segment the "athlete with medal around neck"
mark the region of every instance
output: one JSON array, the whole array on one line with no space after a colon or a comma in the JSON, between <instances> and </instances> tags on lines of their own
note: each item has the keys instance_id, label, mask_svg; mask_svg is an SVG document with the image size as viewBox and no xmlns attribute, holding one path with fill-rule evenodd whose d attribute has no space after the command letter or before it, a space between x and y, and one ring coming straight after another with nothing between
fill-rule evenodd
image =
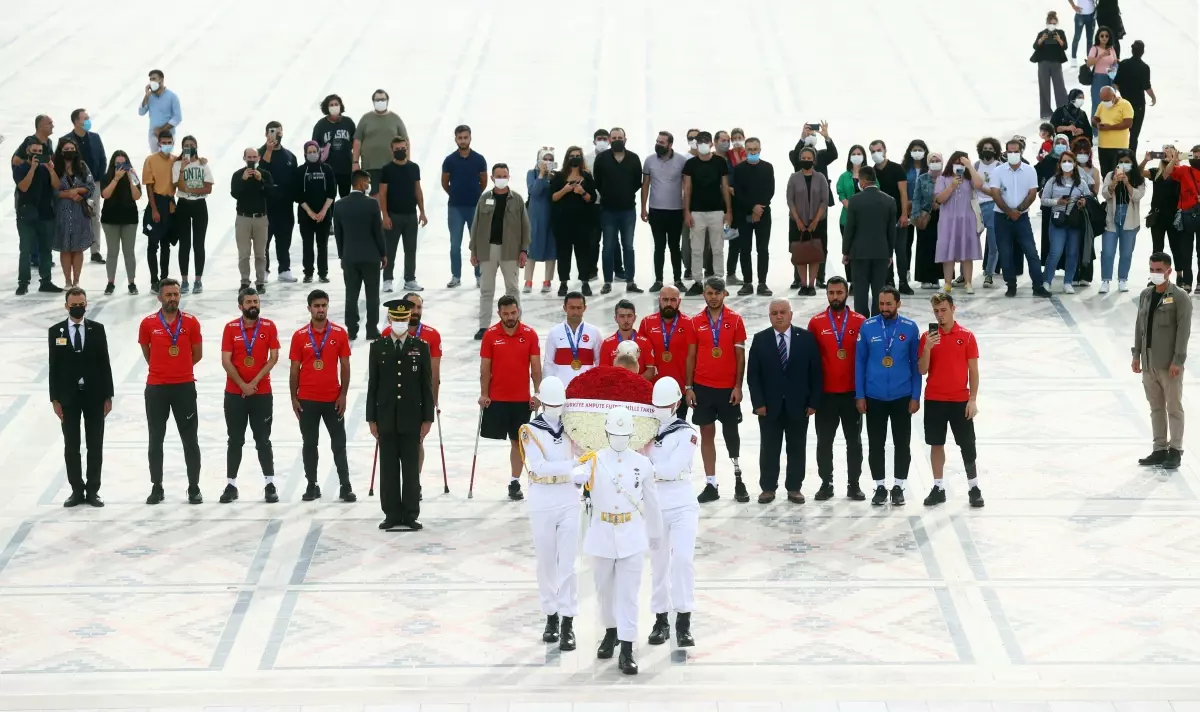
<instances>
[{"instance_id":1,"label":"athlete with medal around neck","mask_svg":"<svg viewBox=\"0 0 1200 712\"><path fill-rule=\"evenodd\" d=\"M580 292L569 292L564 299L563 308L566 318L565 322L555 324L548 332L542 367L543 377L556 376L567 386L574 378L601 363L601 346L603 339L597 327L583 320L587 308L586 299Z\"/></svg>"}]
</instances>

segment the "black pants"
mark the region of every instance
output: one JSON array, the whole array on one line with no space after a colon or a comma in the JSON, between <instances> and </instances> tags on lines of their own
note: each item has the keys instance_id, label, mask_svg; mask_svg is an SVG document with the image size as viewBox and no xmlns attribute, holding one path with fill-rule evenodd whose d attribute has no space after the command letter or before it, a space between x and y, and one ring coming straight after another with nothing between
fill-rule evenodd
<instances>
[{"instance_id":1,"label":"black pants","mask_svg":"<svg viewBox=\"0 0 1200 712\"><path fill-rule=\"evenodd\" d=\"M845 278L852 286L853 282L852 273L853 275L852 264L843 265L845 272ZM818 280L825 280L824 263L823 263L818 275ZM845 231L844 224L839 224L839 229L840 235L844 238ZM827 261L828 259L828 253L827 255Z\"/></svg>"},{"instance_id":2,"label":"black pants","mask_svg":"<svg viewBox=\"0 0 1200 712\"><path fill-rule=\"evenodd\" d=\"M189 274L190 258L193 251L195 256L195 276L198 280L203 276L205 261L205 240L209 222L209 218L206 199L192 200L182 199L177 202L175 218L179 245L178 257L181 275L186 278Z\"/></svg>"},{"instance_id":3,"label":"black pants","mask_svg":"<svg viewBox=\"0 0 1200 712\"><path fill-rule=\"evenodd\" d=\"M683 211L678 210L649 209L648 220L654 243L654 266L656 282L663 282L666 253L669 248L674 282L680 282L682 277L681 237L683 225Z\"/></svg>"},{"instance_id":4,"label":"black pants","mask_svg":"<svg viewBox=\"0 0 1200 712\"><path fill-rule=\"evenodd\" d=\"M398 251L402 240L404 264L403 275L405 281L415 281L417 241L419 223L417 214L398 214L389 212L389 218L392 224L392 229L384 231L387 264L383 271L383 280L389 281L394 279L394 270Z\"/></svg>"},{"instance_id":5,"label":"black pants","mask_svg":"<svg viewBox=\"0 0 1200 712\"><path fill-rule=\"evenodd\" d=\"M346 434L343 414L338 416L334 402L326 402L301 400L300 428L302 437L302 458L306 479L311 483L317 483L318 450L320 426L323 421L330 438L330 445L340 484L344 486L350 486L346 444Z\"/></svg>"},{"instance_id":6,"label":"black pants","mask_svg":"<svg viewBox=\"0 0 1200 712\"><path fill-rule=\"evenodd\" d=\"M156 283L162 279L166 279L169 274L170 252L171 245L175 239L175 215L171 208L174 202L171 198L151 193L150 200L155 201L160 217L160 223L153 224L148 206L145 211L146 215L145 220L153 226L147 237L146 257L151 277L151 282Z\"/></svg>"},{"instance_id":7,"label":"black pants","mask_svg":"<svg viewBox=\"0 0 1200 712\"><path fill-rule=\"evenodd\" d=\"M224 393L224 412L228 435L227 456L227 478L236 479L241 462L247 424L249 424L254 439L260 467L264 476L274 476L272 445L270 441L273 409L273 396L269 394L258 394L244 397L240 394Z\"/></svg>"},{"instance_id":8,"label":"black pants","mask_svg":"<svg viewBox=\"0 0 1200 712\"><path fill-rule=\"evenodd\" d=\"M566 221L556 221L553 226L557 262L556 267L560 283L567 283L570 279L571 257L574 252L578 279L586 280L590 270L594 270L595 266L592 260L590 243L592 226L588 224L583 225Z\"/></svg>"},{"instance_id":9,"label":"black pants","mask_svg":"<svg viewBox=\"0 0 1200 712\"><path fill-rule=\"evenodd\" d=\"M346 174L335 174L335 179L337 184L338 194L338 198L345 198L350 194L352 187L352 175L348 173ZM331 209L329 214L333 214Z\"/></svg>"},{"instance_id":10,"label":"black pants","mask_svg":"<svg viewBox=\"0 0 1200 712\"><path fill-rule=\"evenodd\" d=\"M586 240L585 263L587 267L586 273L581 273L581 279L593 278L599 275L599 267L602 250L602 231L599 224L599 216L597 212L594 224L590 225ZM614 272L616 268L616 262L614 262Z\"/></svg>"},{"instance_id":11,"label":"black pants","mask_svg":"<svg viewBox=\"0 0 1200 712\"><path fill-rule=\"evenodd\" d=\"M824 483L832 483L834 469L833 446L835 436L840 425L846 442L848 481L849 485L857 485L861 476L863 455L861 439L862 418L856 408L854 393L824 393L815 417L815 426L817 437L817 463L819 476Z\"/></svg>"},{"instance_id":12,"label":"black pants","mask_svg":"<svg viewBox=\"0 0 1200 712\"><path fill-rule=\"evenodd\" d=\"M1142 104L1133 104L1132 107L1134 111L1133 123L1130 129L1129 140L1129 150L1137 157L1137 153L1138 141L1145 117L1146 106L1143 102Z\"/></svg>"},{"instance_id":13,"label":"black pants","mask_svg":"<svg viewBox=\"0 0 1200 712\"><path fill-rule=\"evenodd\" d=\"M1151 226L1152 244L1152 250L1158 252L1163 250L1165 240L1169 244L1178 285L1193 285L1193 279L1192 267L1193 261L1193 236L1191 232L1176 230L1170 223L1174 216L1173 211L1169 211L1161 216L1155 215L1155 223L1163 222L1169 224L1165 225L1155 224Z\"/></svg>"},{"instance_id":14,"label":"black pants","mask_svg":"<svg viewBox=\"0 0 1200 712\"><path fill-rule=\"evenodd\" d=\"M730 255L727 261L726 276L735 275L735 256L740 263L743 281L747 284L752 284L754 272L751 267L752 258L751 245L757 252L757 272L759 276L758 283L765 285L769 267L769 252L768 248L772 225L770 209L766 209L757 223L744 219L737 227L740 236L729 242Z\"/></svg>"},{"instance_id":15,"label":"black pants","mask_svg":"<svg viewBox=\"0 0 1200 712\"><path fill-rule=\"evenodd\" d=\"M64 439L64 455L67 477L73 493L96 494L101 484L105 420L102 399L88 397L87 391L81 390L59 401L63 415L61 426ZM86 436L87 459L86 484L81 463L81 418Z\"/></svg>"},{"instance_id":16,"label":"black pants","mask_svg":"<svg viewBox=\"0 0 1200 712\"><path fill-rule=\"evenodd\" d=\"M273 239L275 243L277 262L277 273L290 272L290 251L293 230L296 222L292 207L293 203L289 202L285 204L268 204L267 209L268 226L267 247L267 257L268 269L270 262L270 246Z\"/></svg>"},{"instance_id":17,"label":"black pants","mask_svg":"<svg viewBox=\"0 0 1200 712\"><path fill-rule=\"evenodd\" d=\"M898 480L907 480L911 458L910 451L912 414L908 411L911 398L905 397L897 400L885 401L868 398L866 417L869 445L868 461L872 477L878 486L885 478L885 455L888 427L890 421L894 453L894 477Z\"/></svg>"},{"instance_id":18,"label":"black pants","mask_svg":"<svg viewBox=\"0 0 1200 712\"><path fill-rule=\"evenodd\" d=\"M419 431L396 433L381 433L379 440L380 503L386 519L394 521L415 521L420 515L420 486L419 473L420 437Z\"/></svg>"},{"instance_id":19,"label":"black pants","mask_svg":"<svg viewBox=\"0 0 1200 712\"><path fill-rule=\"evenodd\" d=\"M878 297L884 286L888 271L887 260L881 259L871 260L853 260L852 263L855 280L854 285L854 310L861 314L879 315Z\"/></svg>"},{"instance_id":20,"label":"black pants","mask_svg":"<svg viewBox=\"0 0 1200 712\"><path fill-rule=\"evenodd\" d=\"M360 289L365 291L367 313L364 319L367 323L369 335L377 333L379 305L380 271L378 262L356 263L342 262L345 287L345 326L350 335L357 335L360 321L358 302Z\"/></svg>"},{"instance_id":21,"label":"black pants","mask_svg":"<svg viewBox=\"0 0 1200 712\"><path fill-rule=\"evenodd\" d=\"M1122 149L1110 148L1098 148L1098 155L1100 166L1102 176L1107 175L1115 169L1117 164L1117 154Z\"/></svg>"},{"instance_id":22,"label":"black pants","mask_svg":"<svg viewBox=\"0 0 1200 712\"><path fill-rule=\"evenodd\" d=\"M786 452L785 489L789 492L800 491L805 475L806 451L806 440L808 425L808 416L802 407L794 414L785 402L783 412L767 417L757 417L760 430L760 489L765 492L775 492L778 486L781 451L786 440Z\"/></svg>"},{"instance_id":23,"label":"black pants","mask_svg":"<svg viewBox=\"0 0 1200 712\"><path fill-rule=\"evenodd\" d=\"M890 286L896 286L896 274L899 273L899 286L907 286L915 237L915 226L910 222L907 227L901 227L897 224L897 242L894 249L894 259L893 266L888 266L886 284Z\"/></svg>"},{"instance_id":24,"label":"black pants","mask_svg":"<svg viewBox=\"0 0 1200 712\"><path fill-rule=\"evenodd\" d=\"M183 448L189 490L198 489L201 464L201 457L198 439L197 391L194 383L146 385L144 396L149 435L149 447L148 454L151 483L161 485L163 481L164 457L163 447L168 419L173 415Z\"/></svg>"},{"instance_id":25,"label":"black pants","mask_svg":"<svg viewBox=\"0 0 1200 712\"><path fill-rule=\"evenodd\" d=\"M679 406L676 413L678 418L685 420L687 419L688 407L686 398L680 398Z\"/></svg>"},{"instance_id":26,"label":"black pants","mask_svg":"<svg viewBox=\"0 0 1200 712\"><path fill-rule=\"evenodd\" d=\"M304 277L311 278L314 273L314 260L316 272L320 277L324 278L328 277L328 243L332 220L333 210L328 211L325 219L319 222L312 219L301 207L298 211L297 215L299 231L302 241Z\"/></svg>"}]
</instances>

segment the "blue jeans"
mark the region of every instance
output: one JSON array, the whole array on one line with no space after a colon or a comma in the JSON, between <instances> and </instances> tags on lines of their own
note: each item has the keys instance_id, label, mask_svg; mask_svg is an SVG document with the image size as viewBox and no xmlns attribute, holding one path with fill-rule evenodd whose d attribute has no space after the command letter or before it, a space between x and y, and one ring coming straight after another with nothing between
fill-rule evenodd
<instances>
[{"instance_id":1,"label":"blue jeans","mask_svg":"<svg viewBox=\"0 0 1200 712\"><path fill-rule=\"evenodd\" d=\"M1074 37L1072 43L1071 55L1073 59L1077 58L1077 52L1080 40L1083 35L1083 32L1086 27L1085 50L1085 54L1093 44L1095 32L1095 17L1094 12L1090 14L1076 13L1074 20Z\"/></svg>"},{"instance_id":2,"label":"blue jeans","mask_svg":"<svg viewBox=\"0 0 1200 712\"><path fill-rule=\"evenodd\" d=\"M601 210L600 220L603 238L602 247L602 271L605 284L612 283L614 274L614 258L620 241L621 261L625 270L624 275L627 282L633 282L635 269L633 239L637 216L633 208L622 211Z\"/></svg>"},{"instance_id":3,"label":"blue jeans","mask_svg":"<svg viewBox=\"0 0 1200 712\"><path fill-rule=\"evenodd\" d=\"M38 218L26 219L18 217L16 223L19 241L18 276L18 283L28 285L31 279L31 256L39 255L38 267L40 282L47 283L51 282L53 260L51 245L55 230L55 223L53 219L45 220Z\"/></svg>"},{"instance_id":4,"label":"blue jeans","mask_svg":"<svg viewBox=\"0 0 1200 712\"><path fill-rule=\"evenodd\" d=\"M997 242L995 238L995 220L994 201L980 202L980 211L985 230L984 276L991 276L996 275L999 257Z\"/></svg>"},{"instance_id":5,"label":"blue jeans","mask_svg":"<svg viewBox=\"0 0 1200 712\"><path fill-rule=\"evenodd\" d=\"M1064 284L1070 284L1075 273L1079 258L1082 235L1082 228L1058 227L1051 222L1048 227L1049 233L1049 248L1044 270L1043 279L1046 284L1052 283L1056 266L1065 249L1066 256L1064 275ZM1049 210L1043 214L1043 220L1050 220Z\"/></svg>"},{"instance_id":6,"label":"blue jeans","mask_svg":"<svg viewBox=\"0 0 1200 712\"><path fill-rule=\"evenodd\" d=\"M450 254L452 275L453 279L461 279L462 260L461 249L464 227L469 236L474 215L474 206L462 206L448 205L447 213L448 219L448 227L450 235ZM480 276L480 267L475 267L474 272L476 279Z\"/></svg>"},{"instance_id":7,"label":"blue jeans","mask_svg":"<svg viewBox=\"0 0 1200 712\"><path fill-rule=\"evenodd\" d=\"M1119 248L1118 280L1124 281L1128 279L1138 228L1128 229L1123 228L1128 210L1128 204L1117 204L1114 219L1116 231L1104 231L1102 239L1101 264L1101 280L1106 281L1111 281L1115 254Z\"/></svg>"},{"instance_id":8,"label":"blue jeans","mask_svg":"<svg viewBox=\"0 0 1200 712\"><path fill-rule=\"evenodd\" d=\"M1007 285L1015 288L1016 282L1015 268L1022 253L1025 257L1029 267L1029 274L1034 283L1035 289L1042 285L1041 270L1030 220L1028 214L1024 212L1015 222L1002 213L994 213L994 224L1001 268ZM1013 250L1020 250L1015 255Z\"/></svg>"},{"instance_id":9,"label":"blue jeans","mask_svg":"<svg viewBox=\"0 0 1200 712\"><path fill-rule=\"evenodd\" d=\"M1100 95L1102 88L1113 85L1113 80L1105 73L1095 72L1091 87L1091 112L1090 117L1094 117L1099 104L1101 100ZM1093 136L1099 131L1093 127Z\"/></svg>"}]
</instances>

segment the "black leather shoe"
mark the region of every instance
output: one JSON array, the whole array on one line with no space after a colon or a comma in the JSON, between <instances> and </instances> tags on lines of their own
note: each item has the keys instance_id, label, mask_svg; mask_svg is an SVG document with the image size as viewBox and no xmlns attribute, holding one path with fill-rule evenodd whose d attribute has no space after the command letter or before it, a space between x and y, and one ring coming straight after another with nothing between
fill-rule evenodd
<instances>
[{"instance_id":1,"label":"black leather shoe","mask_svg":"<svg viewBox=\"0 0 1200 712\"><path fill-rule=\"evenodd\" d=\"M98 253L93 253L90 258L92 263L104 265L106 263L105 259Z\"/></svg>"},{"instance_id":2,"label":"black leather shoe","mask_svg":"<svg viewBox=\"0 0 1200 712\"><path fill-rule=\"evenodd\" d=\"M702 504L718 500L720 497L717 487L712 484L706 484L701 493L697 496L697 501Z\"/></svg>"},{"instance_id":3,"label":"black leather shoe","mask_svg":"<svg viewBox=\"0 0 1200 712\"><path fill-rule=\"evenodd\" d=\"M312 501L321 497L321 491L318 485L314 482L310 481L302 497L302 501Z\"/></svg>"},{"instance_id":4,"label":"black leather shoe","mask_svg":"<svg viewBox=\"0 0 1200 712\"><path fill-rule=\"evenodd\" d=\"M189 488L188 493L188 502L193 505L202 504L203 502L203 497L198 487L196 488Z\"/></svg>"},{"instance_id":5,"label":"black leather shoe","mask_svg":"<svg viewBox=\"0 0 1200 712\"><path fill-rule=\"evenodd\" d=\"M691 288L688 289L685 296L700 296L703 292L703 288L699 282L694 282Z\"/></svg>"},{"instance_id":6,"label":"black leather shoe","mask_svg":"<svg viewBox=\"0 0 1200 712\"><path fill-rule=\"evenodd\" d=\"M547 616L546 625L542 637L543 642L550 643L558 642L559 638L559 616L556 614L551 614Z\"/></svg>"},{"instance_id":7,"label":"black leather shoe","mask_svg":"<svg viewBox=\"0 0 1200 712\"><path fill-rule=\"evenodd\" d=\"M264 498L267 503L277 503L279 499L275 485L271 483L264 486Z\"/></svg>"},{"instance_id":8,"label":"black leather shoe","mask_svg":"<svg viewBox=\"0 0 1200 712\"><path fill-rule=\"evenodd\" d=\"M477 330L474 336L474 340L478 341L482 341L484 335L486 331L485 327Z\"/></svg>"},{"instance_id":9,"label":"black leather shoe","mask_svg":"<svg viewBox=\"0 0 1200 712\"><path fill-rule=\"evenodd\" d=\"M1138 460L1138 465L1143 466L1160 466L1166 460L1168 452L1167 450L1155 450L1149 455Z\"/></svg>"},{"instance_id":10,"label":"black leather shoe","mask_svg":"<svg viewBox=\"0 0 1200 712\"><path fill-rule=\"evenodd\" d=\"M164 491L161 484L152 484L152 490L146 501L146 504L151 505L155 505L161 503L164 499Z\"/></svg>"},{"instance_id":11,"label":"black leather shoe","mask_svg":"<svg viewBox=\"0 0 1200 712\"><path fill-rule=\"evenodd\" d=\"M969 491L969 503L972 508L983 508L985 503L980 489L977 487L972 487Z\"/></svg>"},{"instance_id":12,"label":"black leather shoe","mask_svg":"<svg viewBox=\"0 0 1200 712\"><path fill-rule=\"evenodd\" d=\"M423 525L415 519L409 519L402 525L413 531L419 531L423 529Z\"/></svg>"},{"instance_id":13,"label":"black leather shoe","mask_svg":"<svg viewBox=\"0 0 1200 712\"><path fill-rule=\"evenodd\" d=\"M677 613L676 624L676 639L678 647L691 647L695 645L694 639L690 632L690 612L682 613Z\"/></svg>"},{"instance_id":14,"label":"black leather shoe","mask_svg":"<svg viewBox=\"0 0 1200 712\"><path fill-rule=\"evenodd\" d=\"M905 499L904 490L898 485L894 485L891 491L891 504L894 506L901 506L905 505Z\"/></svg>"},{"instance_id":15,"label":"black leather shoe","mask_svg":"<svg viewBox=\"0 0 1200 712\"><path fill-rule=\"evenodd\" d=\"M632 642L622 641L618 665L622 673L628 675L634 675L638 674L638 667L633 658Z\"/></svg>"},{"instance_id":16,"label":"black leather shoe","mask_svg":"<svg viewBox=\"0 0 1200 712\"><path fill-rule=\"evenodd\" d=\"M86 496L86 503L93 507L100 508L106 505L97 493L93 493Z\"/></svg>"},{"instance_id":17,"label":"black leather shoe","mask_svg":"<svg viewBox=\"0 0 1200 712\"><path fill-rule=\"evenodd\" d=\"M670 624L668 618L668 613L659 613L655 615L655 622L647 642L651 645L660 645L666 642L670 636Z\"/></svg>"},{"instance_id":18,"label":"black leather shoe","mask_svg":"<svg viewBox=\"0 0 1200 712\"><path fill-rule=\"evenodd\" d=\"M924 506L935 506L946 502L946 496L944 488L935 487L930 492L923 502Z\"/></svg>"},{"instance_id":19,"label":"black leather shoe","mask_svg":"<svg viewBox=\"0 0 1200 712\"><path fill-rule=\"evenodd\" d=\"M219 503L226 504L238 499L238 491L235 485L229 484L228 483L226 487L219 498Z\"/></svg>"},{"instance_id":20,"label":"black leather shoe","mask_svg":"<svg viewBox=\"0 0 1200 712\"><path fill-rule=\"evenodd\" d=\"M561 282L556 296L562 297L566 297L568 293L568 288L566 282Z\"/></svg>"},{"instance_id":21,"label":"black leather shoe","mask_svg":"<svg viewBox=\"0 0 1200 712\"><path fill-rule=\"evenodd\" d=\"M913 296L915 293L909 284L905 283L902 283L898 290L902 295L909 296Z\"/></svg>"},{"instance_id":22,"label":"black leather shoe","mask_svg":"<svg viewBox=\"0 0 1200 712\"><path fill-rule=\"evenodd\" d=\"M581 286L580 293L585 296L592 296L593 292L589 284L585 281Z\"/></svg>"},{"instance_id":23,"label":"black leather shoe","mask_svg":"<svg viewBox=\"0 0 1200 712\"><path fill-rule=\"evenodd\" d=\"M764 284L759 284L756 290L756 294L759 296L772 296L773 292Z\"/></svg>"},{"instance_id":24,"label":"black leather shoe","mask_svg":"<svg viewBox=\"0 0 1200 712\"><path fill-rule=\"evenodd\" d=\"M520 501L524 499L524 496L521 490L520 482L516 480L512 480L508 486L508 496L511 501Z\"/></svg>"},{"instance_id":25,"label":"black leather shoe","mask_svg":"<svg viewBox=\"0 0 1200 712\"><path fill-rule=\"evenodd\" d=\"M1166 470L1175 470L1179 468L1181 464L1182 451L1171 448L1172 449L1168 449L1167 454L1161 466Z\"/></svg>"},{"instance_id":26,"label":"black leather shoe","mask_svg":"<svg viewBox=\"0 0 1200 712\"><path fill-rule=\"evenodd\" d=\"M392 530L400 528L404 524L399 520L387 518L378 525L379 530Z\"/></svg>"},{"instance_id":27,"label":"black leather shoe","mask_svg":"<svg viewBox=\"0 0 1200 712\"><path fill-rule=\"evenodd\" d=\"M86 495L82 492L74 492L64 501L63 506L67 508L75 507L86 502Z\"/></svg>"},{"instance_id":28,"label":"black leather shoe","mask_svg":"<svg viewBox=\"0 0 1200 712\"><path fill-rule=\"evenodd\" d=\"M572 651L576 649L576 642L575 635L573 631L573 618L564 616L561 620L559 639L559 649L562 651Z\"/></svg>"},{"instance_id":29,"label":"black leather shoe","mask_svg":"<svg viewBox=\"0 0 1200 712\"><path fill-rule=\"evenodd\" d=\"M735 502L744 503L751 501L747 490L740 476L738 476L735 481Z\"/></svg>"},{"instance_id":30,"label":"black leather shoe","mask_svg":"<svg viewBox=\"0 0 1200 712\"><path fill-rule=\"evenodd\" d=\"M738 296L745 296L754 294L755 290L754 286L749 283L745 283L740 288L737 293Z\"/></svg>"},{"instance_id":31,"label":"black leather shoe","mask_svg":"<svg viewBox=\"0 0 1200 712\"><path fill-rule=\"evenodd\" d=\"M597 650L597 659L608 659L612 658L617 642L617 628L608 628Z\"/></svg>"},{"instance_id":32,"label":"black leather shoe","mask_svg":"<svg viewBox=\"0 0 1200 712\"><path fill-rule=\"evenodd\" d=\"M824 481L813 498L817 501L825 501L833 498L835 493L832 483Z\"/></svg>"},{"instance_id":33,"label":"black leather shoe","mask_svg":"<svg viewBox=\"0 0 1200 712\"><path fill-rule=\"evenodd\" d=\"M655 281L648 290L652 293L658 293L664 286L662 281Z\"/></svg>"},{"instance_id":34,"label":"black leather shoe","mask_svg":"<svg viewBox=\"0 0 1200 712\"><path fill-rule=\"evenodd\" d=\"M860 486L856 483L852 483L848 485L847 492L847 498L856 501L864 501L866 497Z\"/></svg>"},{"instance_id":35,"label":"black leather shoe","mask_svg":"<svg viewBox=\"0 0 1200 712\"><path fill-rule=\"evenodd\" d=\"M357 496L352 490L351 486L347 484L340 486L339 497L343 502L352 503L357 501Z\"/></svg>"}]
</instances>

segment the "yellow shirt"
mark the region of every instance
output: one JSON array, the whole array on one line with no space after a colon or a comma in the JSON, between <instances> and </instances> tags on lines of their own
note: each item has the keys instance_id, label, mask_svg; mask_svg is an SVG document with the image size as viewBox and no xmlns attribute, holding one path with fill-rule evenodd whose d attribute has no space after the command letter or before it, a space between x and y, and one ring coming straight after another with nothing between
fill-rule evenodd
<instances>
[{"instance_id":1,"label":"yellow shirt","mask_svg":"<svg viewBox=\"0 0 1200 712\"><path fill-rule=\"evenodd\" d=\"M173 180L172 167L177 157L160 153L153 153L145 161L141 178L144 186L150 186L154 194L163 196L174 197L176 193L176 186Z\"/></svg>"},{"instance_id":2,"label":"yellow shirt","mask_svg":"<svg viewBox=\"0 0 1200 712\"><path fill-rule=\"evenodd\" d=\"M1111 108L1105 108L1102 104L1097 107L1096 115L1099 119L1100 123L1106 125L1113 125L1118 124L1125 120L1134 118L1134 110L1131 104L1123 98L1118 98ZM1130 129L1126 128L1121 130L1098 130L1098 148L1105 149L1124 149L1129 147Z\"/></svg>"}]
</instances>

